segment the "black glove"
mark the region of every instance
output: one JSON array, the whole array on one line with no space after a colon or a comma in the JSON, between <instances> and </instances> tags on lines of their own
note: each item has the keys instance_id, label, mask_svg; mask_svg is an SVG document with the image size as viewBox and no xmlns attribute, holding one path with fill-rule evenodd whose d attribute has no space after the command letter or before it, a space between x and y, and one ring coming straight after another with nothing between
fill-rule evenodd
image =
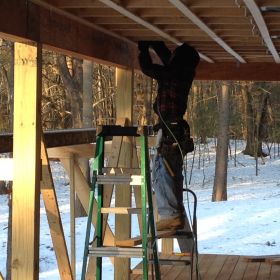
<instances>
[{"instance_id":1,"label":"black glove","mask_svg":"<svg viewBox=\"0 0 280 280\"><path fill-rule=\"evenodd\" d=\"M138 49L141 51L147 51L150 46L151 42L152 41L138 41Z\"/></svg>"}]
</instances>

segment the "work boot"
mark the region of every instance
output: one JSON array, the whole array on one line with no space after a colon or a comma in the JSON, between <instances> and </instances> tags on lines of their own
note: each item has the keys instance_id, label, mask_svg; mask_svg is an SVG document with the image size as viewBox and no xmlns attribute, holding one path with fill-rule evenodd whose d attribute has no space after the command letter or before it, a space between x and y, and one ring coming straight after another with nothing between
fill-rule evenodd
<instances>
[{"instance_id":1,"label":"work boot","mask_svg":"<svg viewBox=\"0 0 280 280\"><path fill-rule=\"evenodd\" d=\"M185 217L182 215L178 215L180 216L169 217L165 219L159 220L156 224L157 231L170 230L176 230L183 229L185 224Z\"/></svg>"}]
</instances>

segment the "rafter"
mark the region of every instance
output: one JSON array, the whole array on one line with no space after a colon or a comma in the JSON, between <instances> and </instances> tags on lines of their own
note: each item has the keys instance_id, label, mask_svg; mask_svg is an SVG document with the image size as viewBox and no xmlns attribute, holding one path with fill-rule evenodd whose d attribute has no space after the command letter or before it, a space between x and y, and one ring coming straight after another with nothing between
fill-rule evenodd
<instances>
[{"instance_id":1,"label":"rafter","mask_svg":"<svg viewBox=\"0 0 280 280\"><path fill-rule=\"evenodd\" d=\"M202 21L188 8L179 0L168 0L169 2L175 6L179 10L188 18L202 30L205 32L215 41L221 46L229 53L236 58L239 62L243 63L247 62L236 52L225 42L218 36Z\"/></svg>"},{"instance_id":2,"label":"rafter","mask_svg":"<svg viewBox=\"0 0 280 280\"><path fill-rule=\"evenodd\" d=\"M278 53L272 41L266 24L258 6L257 5L254 0L243 0L245 4L251 13L260 32L263 39L272 55L276 63L280 63L280 58Z\"/></svg>"},{"instance_id":3,"label":"rafter","mask_svg":"<svg viewBox=\"0 0 280 280\"><path fill-rule=\"evenodd\" d=\"M157 27L144 20L138 16L132 13L126 9L121 6L110 0L98 0L103 3L109 7L117 11L123 15L129 18L145 27L159 35L163 38L176 44L176 45L180 45L182 43L167 33L166 33ZM206 61L212 63L213 63L213 60L206 56L200 53L199 52L200 57Z\"/></svg>"}]
</instances>

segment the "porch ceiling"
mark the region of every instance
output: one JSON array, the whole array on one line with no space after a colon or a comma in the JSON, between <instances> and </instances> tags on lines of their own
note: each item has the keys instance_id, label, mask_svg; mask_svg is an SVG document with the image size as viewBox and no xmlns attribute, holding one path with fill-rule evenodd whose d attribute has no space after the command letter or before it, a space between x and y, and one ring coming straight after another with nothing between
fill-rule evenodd
<instances>
[{"instance_id":1,"label":"porch ceiling","mask_svg":"<svg viewBox=\"0 0 280 280\"><path fill-rule=\"evenodd\" d=\"M257 1L251 0L180 0L47 0L41 1L33 0L38 4L44 2L84 20L94 24L133 42L140 40L165 40L171 48L183 42L187 42L198 50L203 60L211 63L228 62L248 63L257 62L267 62L280 63L279 51L280 47L280 0L261 0Z\"/></svg>"},{"instance_id":2,"label":"porch ceiling","mask_svg":"<svg viewBox=\"0 0 280 280\"><path fill-rule=\"evenodd\" d=\"M164 40L170 48L174 48L183 42L187 42L199 51L202 60L197 69L196 79L215 80L249 80L280 81L280 0L26 0L0 0L0 35L26 39L43 44L44 48L53 48L67 53L95 59L122 67L137 68L137 40Z\"/></svg>"}]
</instances>

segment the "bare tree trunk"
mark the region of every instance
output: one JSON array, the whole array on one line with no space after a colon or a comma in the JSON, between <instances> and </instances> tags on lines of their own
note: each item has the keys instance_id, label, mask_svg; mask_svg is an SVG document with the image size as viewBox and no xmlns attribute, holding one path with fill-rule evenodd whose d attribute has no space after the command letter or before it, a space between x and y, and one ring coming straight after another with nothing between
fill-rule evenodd
<instances>
[{"instance_id":1,"label":"bare tree trunk","mask_svg":"<svg viewBox=\"0 0 280 280\"><path fill-rule=\"evenodd\" d=\"M66 57L63 55L58 55L58 64L60 73L67 92L67 98L66 102L70 108L69 108L72 114L72 122L66 125L68 127L82 128L82 107L83 106L82 99L82 60L74 58L71 61L72 63L67 64Z\"/></svg>"},{"instance_id":2,"label":"bare tree trunk","mask_svg":"<svg viewBox=\"0 0 280 280\"><path fill-rule=\"evenodd\" d=\"M58 55L58 60L59 70L62 77L63 82L65 85L67 93L67 97L68 103L70 102L71 111L72 115L72 123L70 127L81 128L83 125L83 69L82 60L74 58L68 61L64 55ZM85 216L85 212L80 201L76 197L75 206L75 213L77 217ZM85 162L81 165L88 165Z\"/></svg>"},{"instance_id":3,"label":"bare tree trunk","mask_svg":"<svg viewBox=\"0 0 280 280\"><path fill-rule=\"evenodd\" d=\"M93 85L93 63L92 61L84 60L83 63L83 127L88 128L92 127L93 125L93 89L92 91Z\"/></svg>"},{"instance_id":4,"label":"bare tree trunk","mask_svg":"<svg viewBox=\"0 0 280 280\"><path fill-rule=\"evenodd\" d=\"M93 65L92 61L84 60L83 63L83 121L83 126L84 128L88 128L92 127L93 121L93 94L92 90L93 82ZM79 159L79 164L84 175L88 182L90 182L90 177L89 160L86 158L81 158L83 159ZM76 202L75 209L76 217L79 217L86 216L86 213L81 203L77 197L76 198Z\"/></svg>"},{"instance_id":5,"label":"bare tree trunk","mask_svg":"<svg viewBox=\"0 0 280 280\"><path fill-rule=\"evenodd\" d=\"M251 84L250 89L247 84L243 84L241 91L243 97L245 109L246 118L246 145L245 149L243 153L254 157L265 156L267 155L262 151L262 141L265 137L267 126L267 121L269 102L269 93L264 91L260 92L259 89L255 89L253 93L253 88L254 84Z\"/></svg>"},{"instance_id":6,"label":"bare tree trunk","mask_svg":"<svg viewBox=\"0 0 280 280\"><path fill-rule=\"evenodd\" d=\"M222 86L222 91L218 98L219 106L219 124L217 144L216 163L214 184L212 197L212 201L218 201L227 200L227 168L228 154L229 132L229 83L224 83Z\"/></svg>"}]
</instances>

